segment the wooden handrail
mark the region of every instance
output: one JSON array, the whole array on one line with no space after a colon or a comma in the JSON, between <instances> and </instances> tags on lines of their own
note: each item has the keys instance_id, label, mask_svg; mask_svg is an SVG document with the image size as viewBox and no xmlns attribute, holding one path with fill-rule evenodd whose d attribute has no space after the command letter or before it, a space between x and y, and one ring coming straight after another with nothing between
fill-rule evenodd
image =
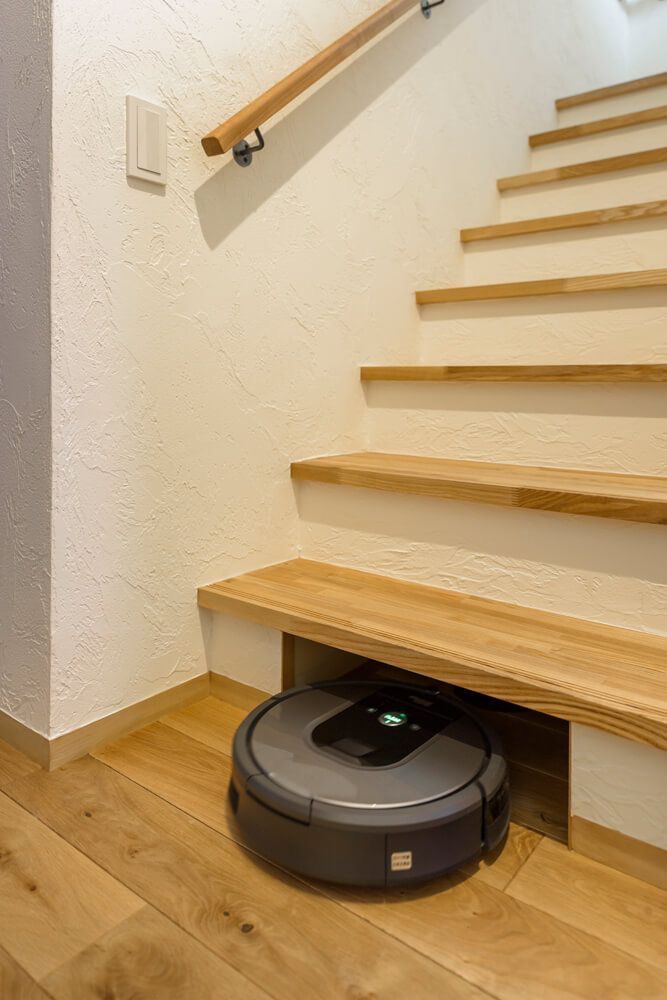
<instances>
[{"instance_id":1,"label":"wooden handrail","mask_svg":"<svg viewBox=\"0 0 667 1000\"><path fill-rule=\"evenodd\" d=\"M233 116L203 137L202 144L207 156L214 156L226 152L258 128L302 93L411 9L418 10L417 0L391 0L386 5L312 58Z\"/></svg>"}]
</instances>

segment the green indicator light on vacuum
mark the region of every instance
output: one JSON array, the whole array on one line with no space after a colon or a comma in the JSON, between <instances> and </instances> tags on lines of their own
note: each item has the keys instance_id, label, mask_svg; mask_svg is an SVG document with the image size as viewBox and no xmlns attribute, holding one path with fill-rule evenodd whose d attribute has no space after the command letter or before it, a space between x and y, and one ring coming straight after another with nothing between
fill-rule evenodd
<instances>
[{"instance_id":1,"label":"green indicator light on vacuum","mask_svg":"<svg viewBox=\"0 0 667 1000\"><path fill-rule=\"evenodd\" d=\"M402 712L394 712L388 711L380 714L378 721L383 725L389 727L397 727L406 723L407 719L407 714Z\"/></svg>"}]
</instances>

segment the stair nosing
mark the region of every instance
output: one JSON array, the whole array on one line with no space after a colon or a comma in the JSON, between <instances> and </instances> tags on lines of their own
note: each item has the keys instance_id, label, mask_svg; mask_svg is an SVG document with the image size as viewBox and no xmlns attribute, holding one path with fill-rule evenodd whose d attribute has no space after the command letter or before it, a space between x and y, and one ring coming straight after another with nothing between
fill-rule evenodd
<instances>
[{"instance_id":1,"label":"stair nosing","mask_svg":"<svg viewBox=\"0 0 667 1000\"><path fill-rule=\"evenodd\" d=\"M607 473L603 471L446 459L427 456L365 452L306 459L292 463L291 474L294 480L356 487L449 500L457 500L525 510L539 510L659 525L667 524L667 477ZM658 489L657 495L651 495L651 489Z\"/></svg>"},{"instance_id":2,"label":"stair nosing","mask_svg":"<svg viewBox=\"0 0 667 1000\"><path fill-rule=\"evenodd\" d=\"M592 227L603 225L620 225L644 219L660 218L667 215L667 199L656 199L650 201L620 205L602 209L585 210L578 212L531 218L482 226L464 228L460 232L460 238L463 243L498 239L578 228Z\"/></svg>"},{"instance_id":3,"label":"stair nosing","mask_svg":"<svg viewBox=\"0 0 667 1000\"><path fill-rule=\"evenodd\" d=\"M636 93L659 86L667 86L667 72L662 72L619 83L597 88L556 99L555 104L557 110L564 110L590 103Z\"/></svg>"},{"instance_id":4,"label":"stair nosing","mask_svg":"<svg viewBox=\"0 0 667 1000\"><path fill-rule=\"evenodd\" d=\"M597 135L610 131L636 127L667 119L667 103L656 107L595 120L575 125L567 126L536 133L529 136L529 144L533 148L565 141L575 140L592 135Z\"/></svg>"},{"instance_id":5,"label":"stair nosing","mask_svg":"<svg viewBox=\"0 0 667 1000\"><path fill-rule=\"evenodd\" d=\"M598 174L612 173L641 168L667 162L667 145L633 153L622 154L556 167L498 178L497 185L499 191L515 190L547 183L560 183Z\"/></svg>"},{"instance_id":6,"label":"stair nosing","mask_svg":"<svg viewBox=\"0 0 667 1000\"><path fill-rule=\"evenodd\" d=\"M557 382L579 384L619 383L623 384L667 382L667 363L629 364L518 365L459 365L447 366L425 365L363 365L360 370L362 381L437 382L461 383L466 382ZM652 373L657 374L658 378L644 377ZM602 376L605 372L609 373L607 378Z\"/></svg>"},{"instance_id":7,"label":"stair nosing","mask_svg":"<svg viewBox=\"0 0 667 1000\"><path fill-rule=\"evenodd\" d=\"M424 305L454 302L479 301L565 294L575 294L667 286L667 267L591 275L579 275L523 281L517 281L421 290L415 292L417 305Z\"/></svg>"}]
</instances>

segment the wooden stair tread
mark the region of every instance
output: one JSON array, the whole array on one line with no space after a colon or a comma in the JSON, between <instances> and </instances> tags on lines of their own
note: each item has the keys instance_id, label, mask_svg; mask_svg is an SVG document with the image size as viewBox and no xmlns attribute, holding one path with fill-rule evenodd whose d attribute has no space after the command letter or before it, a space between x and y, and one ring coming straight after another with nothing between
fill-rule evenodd
<instances>
[{"instance_id":1,"label":"wooden stair tread","mask_svg":"<svg viewBox=\"0 0 667 1000\"><path fill-rule=\"evenodd\" d=\"M292 477L297 480L361 487L403 493L529 509L537 509L667 525L667 477L642 476L603 472L467 461L411 455L363 452L304 460L292 464Z\"/></svg>"},{"instance_id":2,"label":"wooden stair tread","mask_svg":"<svg viewBox=\"0 0 667 1000\"><path fill-rule=\"evenodd\" d=\"M442 303L485 300L613 290L641 288L667 285L667 268L654 269L591 275L544 279L493 284L475 285L416 291L416 302L422 305Z\"/></svg>"},{"instance_id":3,"label":"wooden stair tread","mask_svg":"<svg viewBox=\"0 0 667 1000\"><path fill-rule=\"evenodd\" d=\"M575 139L606 132L650 123L667 119L667 105L661 105L656 107L579 124L555 129L531 135L528 140L532 148L568 140Z\"/></svg>"},{"instance_id":4,"label":"wooden stair tread","mask_svg":"<svg viewBox=\"0 0 667 1000\"><path fill-rule=\"evenodd\" d=\"M606 173L634 169L667 162L667 147L659 147L653 149L619 155L558 167L549 168L501 178L497 182L498 191L504 191Z\"/></svg>"},{"instance_id":5,"label":"wooden stair tread","mask_svg":"<svg viewBox=\"0 0 667 1000\"><path fill-rule=\"evenodd\" d=\"M617 364L521 365L493 365L441 366L427 365L361 366L361 381L440 382L543 382L604 383L667 382L667 364Z\"/></svg>"},{"instance_id":6,"label":"wooden stair tread","mask_svg":"<svg viewBox=\"0 0 667 1000\"><path fill-rule=\"evenodd\" d=\"M594 89L566 97L557 99L555 103L557 110L564 110L572 107L629 94L659 86L667 86L667 72L662 72L613 85Z\"/></svg>"},{"instance_id":7,"label":"wooden stair tread","mask_svg":"<svg viewBox=\"0 0 667 1000\"><path fill-rule=\"evenodd\" d=\"M285 632L431 676L575 722L588 725L659 747L667 747L667 638L623 629L335 566L298 559L200 588L198 598L200 607L233 614Z\"/></svg>"},{"instance_id":8,"label":"wooden stair tread","mask_svg":"<svg viewBox=\"0 0 667 1000\"><path fill-rule=\"evenodd\" d=\"M623 205L605 209L601 209L514 221L505 223L462 229L460 237L463 243L484 240L488 240L522 235L625 222L641 219L667 216L667 199L647 202Z\"/></svg>"}]
</instances>

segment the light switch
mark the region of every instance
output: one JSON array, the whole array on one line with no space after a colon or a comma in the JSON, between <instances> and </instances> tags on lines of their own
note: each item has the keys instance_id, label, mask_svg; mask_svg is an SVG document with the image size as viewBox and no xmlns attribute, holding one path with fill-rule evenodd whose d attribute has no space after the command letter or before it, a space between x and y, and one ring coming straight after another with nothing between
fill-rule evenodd
<instances>
[{"instance_id":1,"label":"light switch","mask_svg":"<svg viewBox=\"0 0 667 1000\"><path fill-rule=\"evenodd\" d=\"M161 185L166 185L167 145L166 109L162 107L129 95L126 99L127 142L127 175Z\"/></svg>"}]
</instances>

